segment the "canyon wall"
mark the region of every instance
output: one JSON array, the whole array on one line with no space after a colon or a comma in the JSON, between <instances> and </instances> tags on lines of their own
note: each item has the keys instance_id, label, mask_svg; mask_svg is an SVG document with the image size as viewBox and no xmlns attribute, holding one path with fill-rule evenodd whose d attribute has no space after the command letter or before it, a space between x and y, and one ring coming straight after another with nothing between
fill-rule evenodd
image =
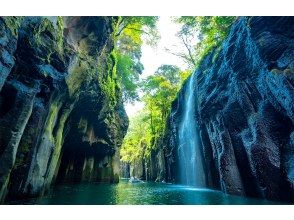
<instances>
[{"instance_id":1,"label":"canyon wall","mask_svg":"<svg viewBox=\"0 0 294 220\"><path fill-rule=\"evenodd\" d=\"M120 89L117 82L116 71L116 57L113 51L114 45L114 29L116 28L117 18L111 17L4 17L0 19L0 168L0 197L1 201L41 195L55 182L79 182L83 181L118 182L119 164L119 155L117 150L120 146L128 126L128 119L123 106Z\"/></svg>"},{"instance_id":2,"label":"canyon wall","mask_svg":"<svg viewBox=\"0 0 294 220\"><path fill-rule=\"evenodd\" d=\"M202 60L194 73L195 77L191 77L186 81L172 105L172 109L168 121L168 128L165 135L159 145L159 154L164 151L164 178L169 181L179 182L179 128L184 114L185 94L187 93L189 81L193 80L193 89L195 100L197 104L194 117L197 122L201 144L199 145L205 164L207 187L219 189L226 193L247 196L278 200L294 201L294 48L294 17L242 17L237 19L225 41L220 46L210 53Z\"/></svg>"}]
</instances>

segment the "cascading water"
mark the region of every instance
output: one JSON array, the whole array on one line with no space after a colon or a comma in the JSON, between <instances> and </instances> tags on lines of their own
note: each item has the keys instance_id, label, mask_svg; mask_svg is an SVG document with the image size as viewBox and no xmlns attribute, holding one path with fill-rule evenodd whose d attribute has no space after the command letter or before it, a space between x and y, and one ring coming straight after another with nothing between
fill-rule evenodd
<instances>
[{"instance_id":1,"label":"cascading water","mask_svg":"<svg viewBox=\"0 0 294 220\"><path fill-rule=\"evenodd\" d=\"M184 112L179 128L179 145L178 152L180 179L180 183L183 184L197 187L202 188L206 186L205 175L203 160L202 152L201 148L202 146L199 137L198 123L196 120L195 116L197 105L197 100L195 97L194 86L193 88L195 74L192 74L188 82L187 89L185 93L184 102L183 112Z\"/></svg>"}]
</instances>

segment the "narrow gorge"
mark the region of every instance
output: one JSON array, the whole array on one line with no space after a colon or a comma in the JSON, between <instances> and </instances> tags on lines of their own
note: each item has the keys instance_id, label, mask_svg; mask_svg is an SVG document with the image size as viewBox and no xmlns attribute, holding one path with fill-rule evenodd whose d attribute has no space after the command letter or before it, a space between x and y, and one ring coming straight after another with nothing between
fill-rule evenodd
<instances>
[{"instance_id":1,"label":"narrow gorge","mask_svg":"<svg viewBox=\"0 0 294 220\"><path fill-rule=\"evenodd\" d=\"M138 17L0 17L0 204L214 204L275 204L281 202L294 203L294 17L237 17L229 28L227 36L200 59L193 71L182 83L177 90L170 72L155 72L158 81L134 81L133 85L126 75L120 74L124 70L142 73L144 67L139 61L143 52L137 46L143 43L140 37L131 32L142 26ZM148 106L151 114L142 116L142 124L131 124L125 109L127 99L136 83L141 86L142 82L146 84L137 98L143 93L157 96L152 87L171 89L161 92L164 102L157 105L161 107L159 126L150 129L152 136L148 136L145 127L157 122L154 115L158 110L152 105ZM137 132L140 139L138 143L128 139L127 132L131 133L130 127ZM142 17L153 28L153 20ZM168 74L170 85L162 79ZM132 33L135 43L130 44ZM122 27L130 29L124 33ZM122 33L127 37L119 38ZM131 51L128 58L127 50Z\"/></svg>"}]
</instances>

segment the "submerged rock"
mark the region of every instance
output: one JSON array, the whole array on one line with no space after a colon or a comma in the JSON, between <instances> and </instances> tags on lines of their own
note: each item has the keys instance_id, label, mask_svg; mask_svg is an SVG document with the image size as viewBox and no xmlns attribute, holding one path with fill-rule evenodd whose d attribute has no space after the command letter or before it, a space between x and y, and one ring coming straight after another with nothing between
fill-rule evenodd
<instances>
[{"instance_id":1,"label":"submerged rock","mask_svg":"<svg viewBox=\"0 0 294 220\"><path fill-rule=\"evenodd\" d=\"M22 197L37 196L41 194L55 182L79 182L83 181L118 182L119 164L119 156L117 150L120 146L128 126L128 120L122 103L121 92L117 85L115 73L116 58L112 52L114 43L113 34L117 19L113 17L28 17L20 18L6 17L0 19L0 148L0 200L18 199Z\"/></svg>"},{"instance_id":2,"label":"submerged rock","mask_svg":"<svg viewBox=\"0 0 294 220\"><path fill-rule=\"evenodd\" d=\"M294 19L290 17L255 17L247 18L243 17L238 19L232 27L230 34L220 47L216 49L204 58L192 77L187 80L173 104L168 123L168 129L162 145L166 152L165 159L167 166L173 172L165 172L167 178L179 182L179 162L178 158L179 138L179 128L184 112L184 97L187 90L189 80L193 80L196 107L195 117L201 140L201 149L205 164L205 176L208 187L220 189L226 193L273 199L294 201L294 177L293 173L294 161L294 45Z\"/></svg>"}]
</instances>

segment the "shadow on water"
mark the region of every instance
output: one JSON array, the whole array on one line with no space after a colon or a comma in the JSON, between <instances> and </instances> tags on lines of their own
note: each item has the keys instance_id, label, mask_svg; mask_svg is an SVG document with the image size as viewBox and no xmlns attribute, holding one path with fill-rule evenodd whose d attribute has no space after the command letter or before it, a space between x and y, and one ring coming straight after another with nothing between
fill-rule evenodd
<instances>
[{"instance_id":1,"label":"shadow on water","mask_svg":"<svg viewBox=\"0 0 294 220\"><path fill-rule=\"evenodd\" d=\"M131 205L157 204L176 205L183 205L187 204L191 205L196 204L245 204L282 204L277 202L234 196L230 195L226 195L219 191L204 189L199 189L186 186L161 183L155 183L151 182L143 183L130 183L123 179L119 184L94 183L84 184L65 184L56 186L50 190L48 194L42 198L11 202L11 204L50 204L54 205L61 204L70 204L89 205L93 204L102 205L118 204Z\"/></svg>"}]
</instances>

